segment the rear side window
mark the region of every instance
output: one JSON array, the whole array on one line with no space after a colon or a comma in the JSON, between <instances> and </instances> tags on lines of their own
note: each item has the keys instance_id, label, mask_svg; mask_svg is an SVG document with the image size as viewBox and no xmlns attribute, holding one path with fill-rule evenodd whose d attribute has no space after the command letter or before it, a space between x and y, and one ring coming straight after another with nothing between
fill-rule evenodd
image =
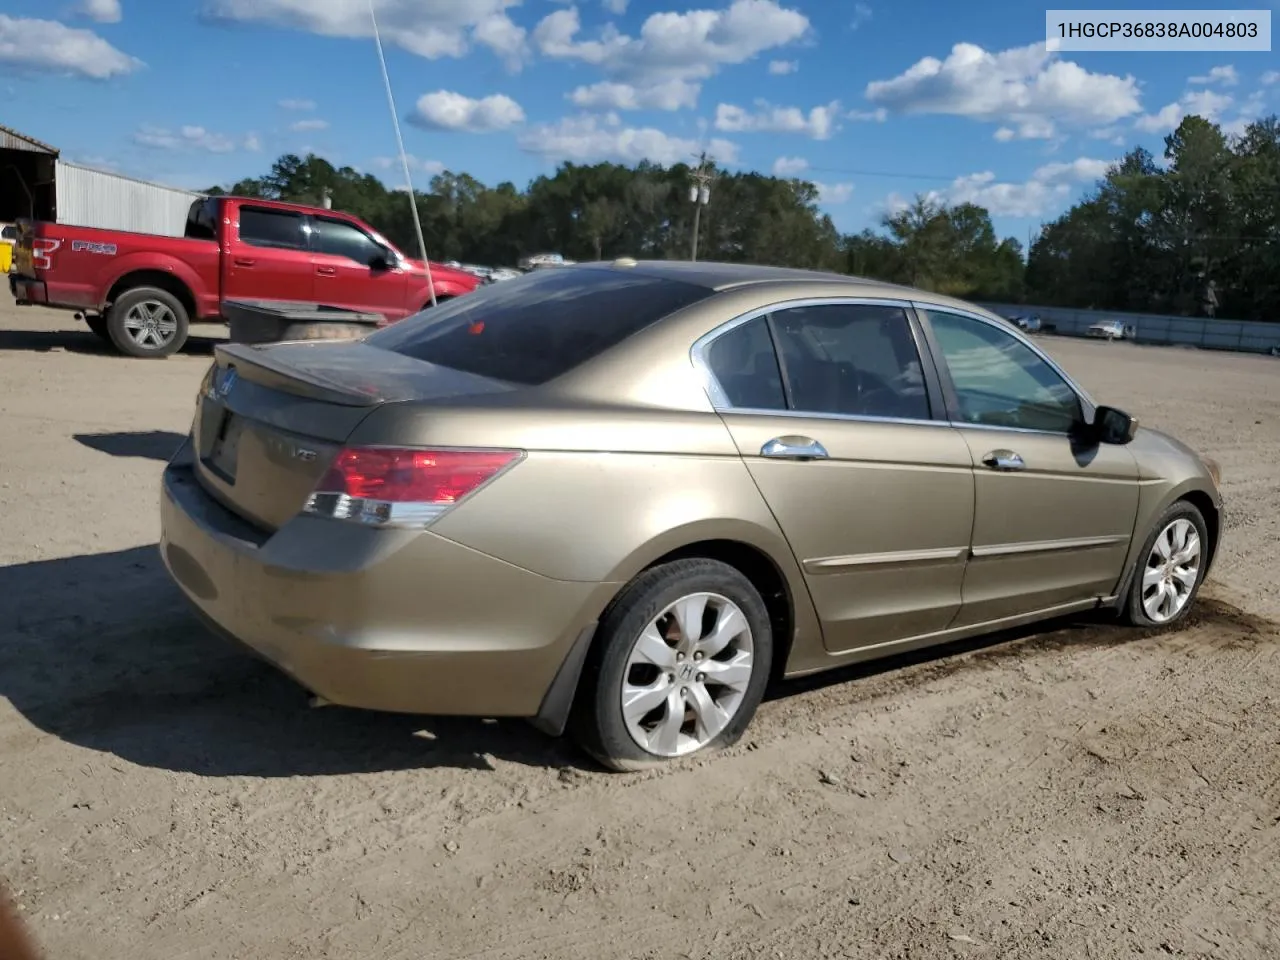
<instances>
[{"instance_id":1,"label":"rear side window","mask_svg":"<svg viewBox=\"0 0 1280 960\"><path fill-rule=\"evenodd\" d=\"M194 201L190 208L184 235L187 239L217 240L218 201L213 198Z\"/></svg>"},{"instance_id":2,"label":"rear side window","mask_svg":"<svg viewBox=\"0 0 1280 960\"><path fill-rule=\"evenodd\" d=\"M563 375L679 309L711 296L713 290L681 282L606 269L567 267L535 272L520 278L486 286L371 335L365 343L424 361L497 380L534 386Z\"/></svg>"},{"instance_id":3,"label":"rear side window","mask_svg":"<svg viewBox=\"0 0 1280 960\"><path fill-rule=\"evenodd\" d=\"M707 364L730 404L735 408L757 410L786 410L787 406L781 374L765 317L757 317L717 337L707 351Z\"/></svg>"},{"instance_id":4,"label":"rear side window","mask_svg":"<svg viewBox=\"0 0 1280 960\"><path fill-rule=\"evenodd\" d=\"M307 243L303 216L294 213L247 206L242 206L239 211L240 221L240 241L253 246L283 249L306 249Z\"/></svg>"}]
</instances>

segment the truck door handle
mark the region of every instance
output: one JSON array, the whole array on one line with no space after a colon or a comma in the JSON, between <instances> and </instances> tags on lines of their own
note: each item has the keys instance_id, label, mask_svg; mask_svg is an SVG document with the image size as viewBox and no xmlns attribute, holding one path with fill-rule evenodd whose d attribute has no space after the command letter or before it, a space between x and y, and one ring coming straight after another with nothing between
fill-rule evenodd
<instances>
[{"instance_id":1,"label":"truck door handle","mask_svg":"<svg viewBox=\"0 0 1280 960\"><path fill-rule=\"evenodd\" d=\"M331 277L336 276L337 272L336 268L332 267L320 266L316 268L316 274L319 276Z\"/></svg>"},{"instance_id":2,"label":"truck door handle","mask_svg":"<svg viewBox=\"0 0 1280 960\"><path fill-rule=\"evenodd\" d=\"M982 457L982 463L990 469L1007 472L1023 470L1026 466L1020 455L1013 451L1005 449L990 451Z\"/></svg>"},{"instance_id":3,"label":"truck door handle","mask_svg":"<svg viewBox=\"0 0 1280 960\"><path fill-rule=\"evenodd\" d=\"M247 268L251 268L256 265L256 260L245 258L234 258L233 263L235 266Z\"/></svg>"},{"instance_id":4,"label":"truck door handle","mask_svg":"<svg viewBox=\"0 0 1280 960\"><path fill-rule=\"evenodd\" d=\"M822 444L811 438L803 436L785 436L771 439L762 446L760 453L762 457L777 459L804 460L828 459L828 452Z\"/></svg>"}]
</instances>

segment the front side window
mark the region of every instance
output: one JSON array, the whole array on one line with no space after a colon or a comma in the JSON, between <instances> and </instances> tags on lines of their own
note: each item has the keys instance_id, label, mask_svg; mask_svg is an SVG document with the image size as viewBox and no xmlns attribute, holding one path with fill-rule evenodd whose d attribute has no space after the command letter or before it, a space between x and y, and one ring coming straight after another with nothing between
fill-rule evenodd
<instances>
[{"instance_id":1,"label":"front side window","mask_svg":"<svg viewBox=\"0 0 1280 960\"><path fill-rule=\"evenodd\" d=\"M240 223L240 240L244 243L258 247L302 250L308 247L302 214L243 205L239 211Z\"/></svg>"},{"instance_id":2,"label":"front side window","mask_svg":"<svg viewBox=\"0 0 1280 960\"><path fill-rule=\"evenodd\" d=\"M1057 371L1033 350L1013 335L990 324L974 318L942 311L925 311L955 390L959 420L965 423L1069 433L1083 417L1078 395Z\"/></svg>"},{"instance_id":3,"label":"front side window","mask_svg":"<svg viewBox=\"0 0 1280 960\"><path fill-rule=\"evenodd\" d=\"M707 365L731 406L741 409L762 410L785 410L787 406L780 372L766 317L757 317L717 337L707 350Z\"/></svg>"},{"instance_id":4,"label":"front side window","mask_svg":"<svg viewBox=\"0 0 1280 960\"><path fill-rule=\"evenodd\" d=\"M313 225L312 248L314 252L338 256L351 260L362 266L370 266L376 258L387 256L387 252L376 243L366 233L347 223L325 218L316 218Z\"/></svg>"},{"instance_id":5,"label":"front side window","mask_svg":"<svg viewBox=\"0 0 1280 960\"><path fill-rule=\"evenodd\" d=\"M895 306L849 303L832 303L785 308L772 313L769 318L782 356L782 366L793 408L800 412L900 419L930 419L931 413L919 355L905 310Z\"/></svg>"}]
</instances>

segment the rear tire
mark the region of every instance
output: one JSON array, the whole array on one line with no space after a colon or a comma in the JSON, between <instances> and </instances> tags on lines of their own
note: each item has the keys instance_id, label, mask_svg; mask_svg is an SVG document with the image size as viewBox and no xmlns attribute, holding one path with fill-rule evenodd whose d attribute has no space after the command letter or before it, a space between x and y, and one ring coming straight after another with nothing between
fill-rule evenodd
<instances>
[{"instance_id":1,"label":"rear tire","mask_svg":"<svg viewBox=\"0 0 1280 960\"><path fill-rule=\"evenodd\" d=\"M1207 569L1210 543L1206 523L1199 509L1186 500L1173 503L1157 520L1138 555L1122 615L1123 620L1133 626L1145 628L1174 626L1185 619L1193 606Z\"/></svg>"},{"instance_id":2,"label":"rear tire","mask_svg":"<svg viewBox=\"0 0 1280 960\"><path fill-rule=\"evenodd\" d=\"M189 327L188 312L181 302L169 292L155 287L137 287L124 292L112 305L107 315L106 328L112 344L124 355L139 358L165 358L178 351L186 343Z\"/></svg>"},{"instance_id":3,"label":"rear tire","mask_svg":"<svg viewBox=\"0 0 1280 960\"><path fill-rule=\"evenodd\" d=\"M721 562L703 558L672 561L646 570L627 586L605 614L585 664L570 721L570 732L583 748L605 766L617 771L639 771L695 754L704 755L735 743L746 729L764 695L772 667L773 643L770 617L758 591L739 570Z\"/></svg>"}]
</instances>

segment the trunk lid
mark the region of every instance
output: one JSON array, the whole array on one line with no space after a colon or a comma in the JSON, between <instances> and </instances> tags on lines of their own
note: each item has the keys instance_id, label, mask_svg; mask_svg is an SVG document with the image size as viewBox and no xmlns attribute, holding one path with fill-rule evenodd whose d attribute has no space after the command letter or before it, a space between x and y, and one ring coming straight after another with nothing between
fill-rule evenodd
<instances>
[{"instance_id":1,"label":"trunk lid","mask_svg":"<svg viewBox=\"0 0 1280 960\"><path fill-rule=\"evenodd\" d=\"M201 387L193 429L199 481L211 495L242 517L267 530L275 530L298 513L346 439L367 416L384 403L442 400L510 391L510 385L442 367L353 341L309 341L255 346L234 344L216 347L214 363Z\"/></svg>"}]
</instances>

